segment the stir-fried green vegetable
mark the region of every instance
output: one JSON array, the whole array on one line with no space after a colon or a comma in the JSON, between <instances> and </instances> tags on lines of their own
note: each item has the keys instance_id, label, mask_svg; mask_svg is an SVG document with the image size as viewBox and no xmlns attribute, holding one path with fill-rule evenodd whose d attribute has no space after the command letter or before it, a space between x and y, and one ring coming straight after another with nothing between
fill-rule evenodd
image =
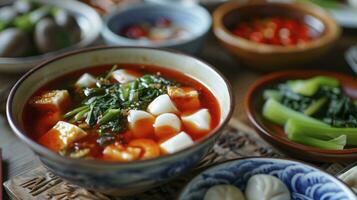
<instances>
[{"instance_id":1,"label":"stir-fried green vegetable","mask_svg":"<svg viewBox=\"0 0 357 200\"><path fill-rule=\"evenodd\" d=\"M297 119L301 121L307 122L315 124L319 126L328 126L328 125L318 120L308 116L304 115L304 114L289 108L283 105L274 99L268 99L264 105L263 110L263 116L268 119L280 125L284 125L289 119Z\"/></svg>"},{"instance_id":2,"label":"stir-fried green vegetable","mask_svg":"<svg viewBox=\"0 0 357 200\"><path fill-rule=\"evenodd\" d=\"M263 96L266 99L272 98L289 108L315 118L336 127L357 127L357 107L353 100L345 94L342 89L338 86L339 84L337 80L330 77L317 76L313 78L305 80L300 80L288 81L287 83L279 84L276 88L270 89L265 91ZM305 90L313 90L312 96L303 95L307 93Z\"/></svg>"},{"instance_id":3,"label":"stir-fried green vegetable","mask_svg":"<svg viewBox=\"0 0 357 200\"><path fill-rule=\"evenodd\" d=\"M313 123L311 123L304 121L293 119L289 119L287 123L285 125L285 132L289 134L302 134L311 137L321 139L332 139L342 136L340 135L345 135L347 138L347 144L352 145L357 145L357 128L338 128L327 126L320 126Z\"/></svg>"},{"instance_id":4,"label":"stir-fried green vegetable","mask_svg":"<svg viewBox=\"0 0 357 200\"><path fill-rule=\"evenodd\" d=\"M108 79L111 77L111 73L116 69L115 65L112 70L102 77L98 77L96 87L92 88L83 88L84 99L81 106L74 109L66 113L63 117L71 120L71 122L79 123L85 123L90 127L98 127L99 129L98 133L101 137L98 141L98 143L103 144L114 138L112 137L127 128L125 117L130 109L146 109L149 103L159 96L167 93L167 86L178 85L174 82L168 80L158 75L145 75L133 81L126 83L113 83Z\"/></svg>"},{"instance_id":5,"label":"stir-fried green vegetable","mask_svg":"<svg viewBox=\"0 0 357 200\"><path fill-rule=\"evenodd\" d=\"M266 101L263 107L263 116L271 121L280 125L285 125L285 130L290 140L307 145L317 147L324 149L343 149L345 144L352 146L357 144L357 105L351 98L347 96L339 86L338 80L331 77L318 76L305 80L291 80L281 84L274 88L264 91L263 97Z\"/></svg>"},{"instance_id":6,"label":"stir-fried green vegetable","mask_svg":"<svg viewBox=\"0 0 357 200\"><path fill-rule=\"evenodd\" d=\"M302 95L309 96L313 96L319 90L320 86L324 86L335 87L339 86L339 82L335 79L330 77L322 76L317 76L310 79L304 80L298 80L288 81L287 84L288 88L293 92Z\"/></svg>"},{"instance_id":7,"label":"stir-fried green vegetable","mask_svg":"<svg viewBox=\"0 0 357 200\"><path fill-rule=\"evenodd\" d=\"M295 133L289 133L288 136L288 138L292 141L309 146L316 147L321 149L338 150L344 149L344 147L346 144L346 136L342 135L334 139L330 140L325 140L317 139L313 137L307 136L303 134Z\"/></svg>"}]
</instances>

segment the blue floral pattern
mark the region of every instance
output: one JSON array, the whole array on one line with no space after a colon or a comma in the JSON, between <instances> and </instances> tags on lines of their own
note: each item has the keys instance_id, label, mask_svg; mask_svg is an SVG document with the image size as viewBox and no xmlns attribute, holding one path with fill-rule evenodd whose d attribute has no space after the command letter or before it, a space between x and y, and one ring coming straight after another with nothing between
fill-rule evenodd
<instances>
[{"instance_id":1,"label":"blue floral pattern","mask_svg":"<svg viewBox=\"0 0 357 200\"><path fill-rule=\"evenodd\" d=\"M248 158L224 163L207 170L202 173L192 180L186 187L178 200L201 200L208 189L213 186L219 184L232 184L244 191L245 185L250 177L256 174L266 174L274 176L282 180L289 189L293 200L355 200L357 199L354 193L346 186L330 175L314 168L294 161L266 158Z\"/></svg>"}]
</instances>

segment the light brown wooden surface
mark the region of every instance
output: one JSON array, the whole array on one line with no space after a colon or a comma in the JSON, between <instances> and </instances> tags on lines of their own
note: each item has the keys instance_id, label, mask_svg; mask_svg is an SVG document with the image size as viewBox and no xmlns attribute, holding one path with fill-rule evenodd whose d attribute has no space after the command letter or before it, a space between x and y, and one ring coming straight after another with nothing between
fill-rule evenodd
<instances>
[{"instance_id":1,"label":"light brown wooden surface","mask_svg":"<svg viewBox=\"0 0 357 200\"><path fill-rule=\"evenodd\" d=\"M244 122L247 122L244 110L244 97L250 85L263 74L249 70L228 54L226 50L218 44L215 38L211 35L209 35L206 45L204 47L200 57L220 70L228 79L231 83L235 97L235 106L234 117ZM16 138L8 126L3 113L0 117L0 146L3 150L4 168L4 176L6 180L30 169L34 169L40 165L39 161L34 155L32 151ZM305 67L311 68L341 71L356 77L345 62L343 54L348 47L354 44L357 44L357 31L353 30L344 30L344 35L339 41L337 46L330 54L323 57L317 62ZM0 75L0 85L15 80L18 76Z\"/></svg>"}]
</instances>

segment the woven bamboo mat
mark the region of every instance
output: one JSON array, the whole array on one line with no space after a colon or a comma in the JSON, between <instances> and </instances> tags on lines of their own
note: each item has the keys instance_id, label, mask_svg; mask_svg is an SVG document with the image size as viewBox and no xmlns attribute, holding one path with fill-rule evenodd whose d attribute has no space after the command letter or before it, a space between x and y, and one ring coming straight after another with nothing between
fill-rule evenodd
<instances>
[{"instance_id":1,"label":"woven bamboo mat","mask_svg":"<svg viewBox=\"0 0 357 200\"><path fill-rule=\"evenodd\" d=\"M224 130L222 136L218 139L213 148L205 158L200 163L197 167L187 174L172 181L165 185L150 190L150 191L130 197L120 198L109 197L99 193L91 192L74 185L67 183L49 172L43 167L36 168L5 182L4 185L11 199L23 199L30 200L39 199L62 200L76 199L77 200L138 200L162 200L175 199L179 193L183 188L195 175L208 167L226 160L250 156L284 157L284 155L273 148L259 137L254 130L237 120L232 119L229 124ZM342 170L349 163L339 164L335 163L333 164L327 164L319 166L334 174Z\"/></svg>"}]
</instances>

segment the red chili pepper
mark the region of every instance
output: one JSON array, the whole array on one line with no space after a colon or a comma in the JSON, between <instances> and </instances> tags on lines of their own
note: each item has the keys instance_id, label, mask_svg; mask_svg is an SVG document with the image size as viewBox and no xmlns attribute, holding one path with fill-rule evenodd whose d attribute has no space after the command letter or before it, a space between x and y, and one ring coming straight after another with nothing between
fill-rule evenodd
<instances>
[{"instance_id":1,"label":"red chili pepper","mask_svg":"<svg viewBox=\"0 0 357 200\"><path fill-rule=\"evenodd\" d=\"M122 35L124 35L126 37L134 39L139 39L139 38L147 36L147 34L145 30L139 26L137 26L133 25L135 26L130 26L124 29L122 33Z\"/></svg>"},{"instance_id":2,"label":"red chili pepper","mask_svg":"<svg viewBox=\"0 0 357 200\"><path fill-rule=\"evenodd\" d=\"M238 22L232 31L232 33L238 36L255 42L268 44L275 45L293 45L310 41L312 38L309 32L309 27L302 22L297 19L273 17L267 18L254 18L248 21Z\"/></svg>"},{"instance_id":3,"label":"red chili pepper","mask_svg":"<svg viewBox=\"0 0 357 200\"><path fill-rule=\"evenodd\" d=\"M264 43L264 38L262 33L260 32L254 32L250 34L249 39L252 41L259 43Z\"/></svg>"},{"instance_id":4,"label":"red chili pepper","mask_svg":"<svg viewBox=\"0 0 357 200\"><path fill-rule=\"evenodd\" d=\"M167 27L171 26L172 23L171 20L165 17L162 17L158 18L156 22L156 26L161 27Z\"/></svg>"}]
</instances>

